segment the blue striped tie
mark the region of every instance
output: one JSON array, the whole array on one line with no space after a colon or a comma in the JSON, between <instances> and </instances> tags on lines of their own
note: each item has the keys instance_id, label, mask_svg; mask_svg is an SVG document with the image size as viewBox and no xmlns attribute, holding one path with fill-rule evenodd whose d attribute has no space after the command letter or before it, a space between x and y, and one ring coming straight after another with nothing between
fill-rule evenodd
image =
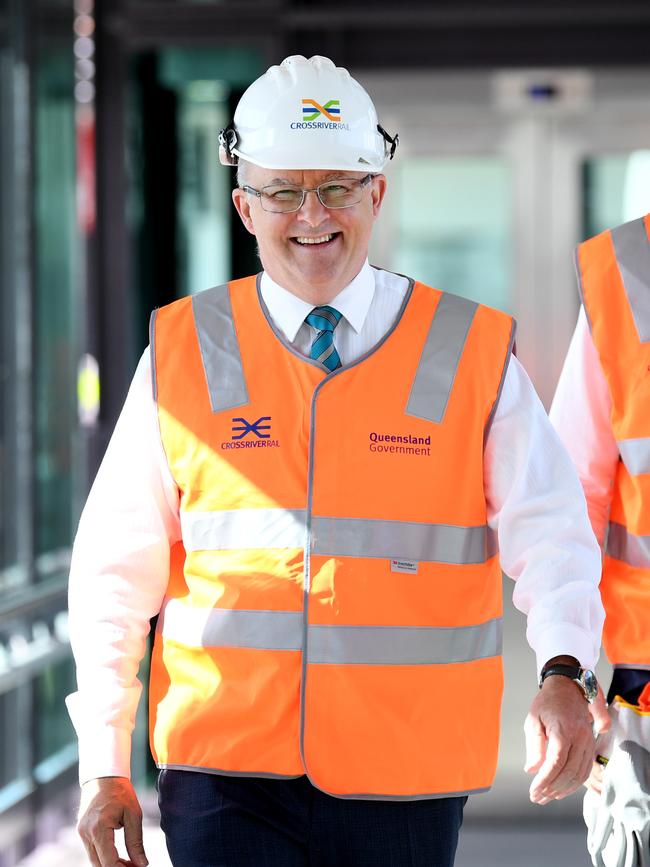
<instances>
[{"instance_id":1,"label":"blue striped tie","mask_svg":"<svg viewBox=\"0 0 650 867\"><path fill-rule=\"evenodd\" d=\"M341 312L330 306L320 306L313 309L304 320L319 333L313 339L310 351L310 357L320 362L332 372L341 366L341 361L333 340L333 333L342 316Z\"/></svg>"}]
</instances>

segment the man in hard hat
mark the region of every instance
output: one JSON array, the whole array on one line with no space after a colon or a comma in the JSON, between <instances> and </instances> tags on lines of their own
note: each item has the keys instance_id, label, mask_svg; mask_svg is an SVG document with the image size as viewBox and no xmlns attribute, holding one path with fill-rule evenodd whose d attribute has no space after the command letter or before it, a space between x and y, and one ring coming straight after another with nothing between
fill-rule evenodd
<instances>
[{"instance_id":1,"label":"man in hard hat","mask_svg":"<svg viewBox=\"0 0 650 867\"><path fill-rule=\"evenodd\" d=\"M584 813L590 829L589 845L594 865L636 867L650 865L650 514L650 418L647 395L650 378L650 214L604 232L578 245L576 260L582 305L551 410L551 419L575 463L585 492L592 528L603 550L601 591L606 613L602 644L614 669L608 697L616 724L599 752L605 753L594 766Z\"/></svg>"},{"instance_id":2,"label":"man in hard hat","mask_svg":"<svg viewBox=\"0 0 650 867\"><path fill-rule=\"evenodd\" d=\"M501 694L501 567L516 580L514 603L528 614L528 637L537 655L541 684L527 720L527 769L532 772L531 799L539 804L566 796L585 780L592 762L593 672L603 619L598 590L599 558L577 477L512 349L514 329L510 316L367 264L368 243L387 188L383 168L398 144L379 124L370 97L356 81L326 58L290 57L250 85L221 139L221 160L239 167L233 202L246 228L256 236L263 272L162 307L152 318L150 351L143 358L80 524L71 579L71 629L80 689L68 701L80 739L81 833L93 864L111 867L117 863L112 831L123 825L130 861L145 864L140 833L140 810L129 777L130 736L140 688L136 676L150 618L159 615L151 667L149 707L163 828L174 865L322 865L451 867L467 795L489 789L496 768Z\"/></svg>"}]
</instances>

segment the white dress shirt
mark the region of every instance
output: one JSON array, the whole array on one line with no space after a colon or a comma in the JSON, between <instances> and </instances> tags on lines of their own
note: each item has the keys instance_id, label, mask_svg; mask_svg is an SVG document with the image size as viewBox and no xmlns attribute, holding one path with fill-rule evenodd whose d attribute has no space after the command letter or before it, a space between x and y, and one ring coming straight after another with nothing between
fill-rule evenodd
<instances>
[{"instance_id":1,"label":"white dress shirt","mask_svg":"<svg viewBox=\"0 0 650 867\"><path fill-rule=\"evenodd\" d=\"M130 776L130 742L141 686L136 676L151 618L160 610L169 576L169 547L180 539L179 496L162 448L152 389L149 352L139 362L123 409L84 510L74 547L70 581L70 635L77 662L78 691L67 698L69 710L79 737L81 782L99 776ZM597 657L604 614L597 588L600 572L600 551L590 528L579 480L522 366L512 357L485 449L484 478L489 523L498 533L502 568L514 581L513 603L528 616L527 637L540 666L559 653L575 656L585 667L593 667ZM385 335L400 311L409 285L405 278L369 267L367 261L358 276L329 303L344 314L334 333L337 349L344 365L360 357ZM262 275L261 296L276 327L300 351L307 355L314 332L303 320L313 307Z\"/></svg>"},{"instance_id":2,"label":"white dress shirt","mask_svg":"<svg viewBox=\"0 0 650 867\"><path fill-rule=\"evenodd\" d=\"M585 493L590 520L599 544L603 546L608 523L615 476L619 459L619 449L613 433L611 419L611 396L591 334L585 310L581 307L576 327L564 364L550 411L550 419L573 460Z\"/></svg>"}]
</instances>

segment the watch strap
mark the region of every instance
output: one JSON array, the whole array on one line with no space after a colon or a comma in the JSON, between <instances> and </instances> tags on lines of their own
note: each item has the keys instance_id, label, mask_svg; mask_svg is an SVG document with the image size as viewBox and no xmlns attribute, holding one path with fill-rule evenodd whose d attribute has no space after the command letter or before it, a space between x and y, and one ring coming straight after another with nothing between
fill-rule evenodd
<instances>
[{"instance_id":1,"label":"watch strap","mask_svg":"<svg viewBox=\"0 0 650 867\"><path fill-rule=\"evenodd\" d=\"M582 667L566 664L556 663L548 666L543 669L540 676L540 687L547 677L553 675L561 675L569 678L573 680L579 680L582 671Z\"/></svg>"},{"instance_id":2,"label":"watch strap","mask_svg":"<svg viewBox=\"0 0 650 867\"><path fill-rule=\"evenodd\" d=\"M567 664L558 663L546 666L541 672L539 685L540 689L548 676L557 675L564 676L573 681L578 686L587 702L592 703L596 698L598 694L598 684L595 675L593 671L576 666Z\"/></svg>"}]
</instances>

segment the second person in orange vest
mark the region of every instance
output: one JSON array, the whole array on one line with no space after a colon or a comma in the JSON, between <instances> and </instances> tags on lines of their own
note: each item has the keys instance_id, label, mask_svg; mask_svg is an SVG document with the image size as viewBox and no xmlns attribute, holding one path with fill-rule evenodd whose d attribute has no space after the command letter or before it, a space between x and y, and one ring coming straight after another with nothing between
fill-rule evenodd
<instances>
[{"instance_id":1,"label":"second person in orange vest","mask_svg":"<svg viewBox=\"0 0 650 867\"><path fill-rule=\"evenodd\" d=\"M573 792L588 775L593 756L590 704L597 692L592 672L600 640L599 558L577 477L513 351L514 323L508 315L367 264L368 243L388 186L383 170L398 144L382 127L364 88L327 58L290 57L251 85L221 137L221 161L238 167L233 202L245 226L257 239L263 271L158 309L152 317L150 351L144 356L79 528L71 578L71 624L80 687L68 702L79 735L82 796L80 830L93 864L114 867L113 829L124 824L131 861L143 864L137 799L129 780L129 742L138 695L137 669L150 616L160 613L150 675L151 746L157 766L162 823L173 863L179 867L314 867L318 865L452 867L466 796L489 789L496 769L501 695L501 567L515 580L514 603L525 612L542 682L526 724L532 800L541 804Z\"/></svg>"},{"instance_id":2,"label":"second person in orange vest","mask_svg":"<svg viewBox=\"0 0 650 867\"><path fill-rule=\"evenodd\" d=\"M577 247L576 260L582 306L551 410L551 419L576 464L586 497L592 526L603 551L601 590L606 613L602 644L614 669L608 697L616 723L611 734L613 762L595 764L585 802L585 815L590 829L589 846L594 865L637 867L650 864L650 639L650 297L650 213L588 239Z\"/></svg>"}]
</instances>

